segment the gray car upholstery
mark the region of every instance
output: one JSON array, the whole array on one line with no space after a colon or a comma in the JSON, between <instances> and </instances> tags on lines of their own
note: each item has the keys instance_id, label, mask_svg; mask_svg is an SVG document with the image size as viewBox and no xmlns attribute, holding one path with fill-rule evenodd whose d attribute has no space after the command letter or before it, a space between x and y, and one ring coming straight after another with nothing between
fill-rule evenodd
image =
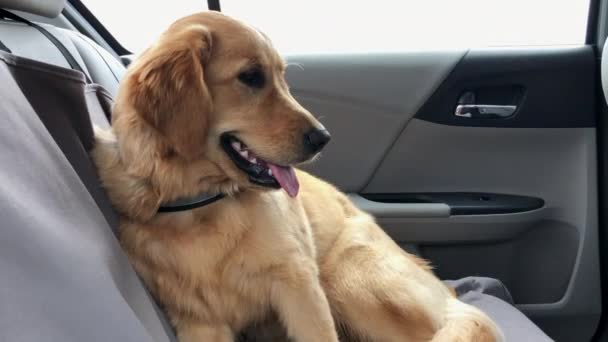
<instances>
[{"instance_id":1,"label":"gray car upholstery","mask_svg":"<svg viewBox=\"0 0 608 342\"><path fill-rule=\"evenodd\" d=\"M511 295L503 283L493 278L481 277L468 277L457 280L444 282L449 286L454 288L459 297L459 299L482 310L499 325L504 335L506 341L523 341L540 342L553 341L544 332L526 318L524 314L513 308L514 303Z\"/></svg>"},{"instance_id":2,"label":"gray car upholstery","mask_svg":"<svg viewBox=\"0 0 608 342\"><path fill-rule=\"evenodd\" d=\"M0 212L2 219L2 237L0 241L0 271L2 278L0 289L0 341L172 341L172 333L130 265L119 245L111 227L116 227L117 219L97 181L94 168L86 153L92 142L92 130L86 114L89 108L103 108L103 106L89 106L88 101L97 101L96 86L85 86L82 75L76 72L4 54L0 57L0 82L4 86L0 94L1 163Z\"/></svg>"},{"instance_id":3,"label":"gray car upholstery","mask_svg":"<svg viewBox=\"0 0 608 342\"><path fill-rule=\"evenodd\" d=\"M117 227L117 217L99 184L94 168L88 157L92 133L86 110L97 125L107 127L109 107L125 69L113 56L79 33L44 25L70 52L93 81L104 86L91 85L85 88L82 79L70 71L41 64L19 63L19 72L12 72L19 84L11 85L5 72L2 83L7 91L0 92L0 112L12 113L3 119L23 121L14 125L0 124L3 134L1 157L4 165L10 160L15 168L3 168L3 179L8 179L15 188L28 190L18 193L4 186L0 195L2 207L0 213L4 223L2 241L13 248L2 246L0 269L4 279L13 280L2 283L0 295L4 310L0 310L0 340L5 341L84 341L174 341L175 337L165 317L150 297L131 267L113 235ZM68 63L56 47L35 28L8 20L0 20L0 39L15 55L41 61L58 67L69 68ZM29 222L32 211L10 205L10 198L32 203L35 210L44 210L43 214ZM30 255L20 249L30 243L41 247ZM31 142L17 149L19 139ZM56 84L58 73L62 81Z\"/></svg>"}]
</instances>

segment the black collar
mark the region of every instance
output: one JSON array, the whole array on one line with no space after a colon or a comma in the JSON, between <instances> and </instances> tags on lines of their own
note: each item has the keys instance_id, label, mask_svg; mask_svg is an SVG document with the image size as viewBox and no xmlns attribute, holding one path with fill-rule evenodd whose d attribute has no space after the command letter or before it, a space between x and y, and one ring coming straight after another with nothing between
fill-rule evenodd
<instances>
[{"instance_id":1,"label":"black collar","mask_svg":"<svg viewBox=\"0 0 608 342\"><path fill-rule=\"evenodd\" d=\"M171 202L166 203L160 206L157 212L172 212L185 211L205 206L215 202L225 197L225 194L213 194L203 193L199 195L191 198L181 198Z\"/></svg>"}]
</instances>

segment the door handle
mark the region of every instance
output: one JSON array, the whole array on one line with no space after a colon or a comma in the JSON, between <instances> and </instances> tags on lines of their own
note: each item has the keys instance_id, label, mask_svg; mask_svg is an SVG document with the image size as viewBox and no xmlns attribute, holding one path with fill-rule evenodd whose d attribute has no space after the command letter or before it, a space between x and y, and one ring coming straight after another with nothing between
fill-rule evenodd
<instances>
[{"instance_id":1,"label":"door handle","mask_svg":"<svg viewBox=\"0 0 608 342\"><path fill-rule=\"evenodd\" d=\"M456 108L454 115L459 117L470 118L476 117L479 118L506 118L514 114L517 108L517 105L496 105L474 104L459 104Z\"/></svg>"},{"instance_id":2,"label":"door handle","mask_svg":"<svg viewBox=\"0 0 608 342\"><path fill-rule=\"evenodd\" d=\"M477 97L475 91L466 91L460 96L454 114L455 116L465 118L479 118L498 119L510 117L517 111L517 105L512 104L506 105L476 104Z\"/></svg>"}]
</instances>

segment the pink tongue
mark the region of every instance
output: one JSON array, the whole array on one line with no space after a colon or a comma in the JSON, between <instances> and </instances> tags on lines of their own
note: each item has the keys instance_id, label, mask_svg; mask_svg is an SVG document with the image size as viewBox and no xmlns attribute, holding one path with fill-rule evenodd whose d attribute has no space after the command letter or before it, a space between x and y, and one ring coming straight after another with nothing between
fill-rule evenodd
<instances>
[{"instance_id":1,"label":"pink tongue","mask_svg":"<svg viewBox=\"0 0 608 342\"><path fill-rule=\"evenodd\" d=\"M287 192L290 197L296 197L298 193L299 189L299 183L296 176L294 169L291 167L287 167L275 165L271 163L268 163L274 177L278 182L283 189Z\"/></svg>"}]
</instances>

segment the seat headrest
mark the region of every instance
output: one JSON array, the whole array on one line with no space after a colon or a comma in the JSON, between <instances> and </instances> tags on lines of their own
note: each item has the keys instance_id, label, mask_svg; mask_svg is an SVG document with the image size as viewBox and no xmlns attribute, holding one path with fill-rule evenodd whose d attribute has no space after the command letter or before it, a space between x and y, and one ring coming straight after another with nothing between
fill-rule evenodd
<instances>
[{"instance_id":1,"label":"seat headrest","mask_svg":"<svg viewBox=\"0 0 608 342\"><path fill-rule=\"evenodd\" d=\"M65 0L0 0L0 8L16 10L33 14L35 14L51 18L55 18L60 14L63 9L65 5Z\"/></svg>"}]
</instances>

